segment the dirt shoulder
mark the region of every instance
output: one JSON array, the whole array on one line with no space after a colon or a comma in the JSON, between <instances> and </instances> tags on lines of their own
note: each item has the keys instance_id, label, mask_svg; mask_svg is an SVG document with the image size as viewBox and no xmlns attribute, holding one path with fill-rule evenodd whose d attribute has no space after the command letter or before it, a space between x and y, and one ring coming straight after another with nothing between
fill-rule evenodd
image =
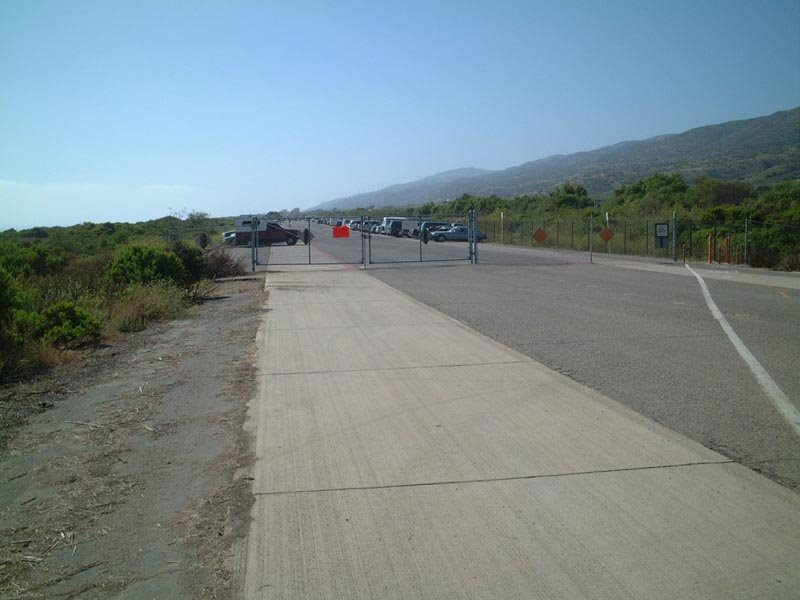
<instances>
[{"instance_id":1,"label":"dirt shoulder","mask_svg":"<svg viewBox=\"0 0 800 600\"><path fill-rule=\"evenodd\" d=\"M77 363L61 366L34 381L0 388L0 443L0 598L167 598L230 598L238 595L237 559L240 543L248 529L251 500L251 440L244 430L248 401L256 394L254 366L255 340L265 298L262 276L226 281L189 318L162 324L141 333L129 335Z\"/></svg>"}]
</instances>

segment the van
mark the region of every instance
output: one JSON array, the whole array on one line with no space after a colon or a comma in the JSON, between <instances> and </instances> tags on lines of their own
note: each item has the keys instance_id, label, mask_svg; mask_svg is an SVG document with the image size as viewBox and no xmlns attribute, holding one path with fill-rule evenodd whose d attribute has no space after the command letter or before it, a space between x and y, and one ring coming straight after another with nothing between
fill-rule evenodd
<instances>
[{"instance_id":1,"label":"van","mask_svg":"<svg viewBox=\"0 0 800 600\"><path fill-rule=\"evenodd\" d=\"M383 220L384 228L383 233L397 237L411 237L414 231L416 231L419 225L419 220L416 218L388 217Z\"/></svg>"}]
</instances>

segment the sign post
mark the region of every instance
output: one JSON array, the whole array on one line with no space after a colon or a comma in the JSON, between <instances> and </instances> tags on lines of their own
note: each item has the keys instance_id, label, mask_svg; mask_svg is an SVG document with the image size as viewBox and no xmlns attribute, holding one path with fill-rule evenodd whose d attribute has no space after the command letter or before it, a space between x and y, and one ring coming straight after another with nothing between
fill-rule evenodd
<instances>
[{"instance_id":1,"label":"sign post","mask_svg":"<svg viewBox=\"0 0 800 600\"><path fill-rule=\"evenodd\" d=\"M655 249L669 249L669 223L655 223Z\"/></svg>"}]
</instances>

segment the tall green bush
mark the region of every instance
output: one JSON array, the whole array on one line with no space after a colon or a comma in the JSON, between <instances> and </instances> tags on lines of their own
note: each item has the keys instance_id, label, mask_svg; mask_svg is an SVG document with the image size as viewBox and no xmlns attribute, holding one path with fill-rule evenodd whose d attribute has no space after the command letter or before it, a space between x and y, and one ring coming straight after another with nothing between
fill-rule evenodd
<instances>
[{"instance_id":1,"label":"tall green bush","mask_svg":"<svg viewBox=\"0 0 800 600\"><path fill-rule=\"evenodd\" d=\"M171 281L177 283L185 283L188 279L189 275L180 258L173 252L152 246L142 246L138 245L124 247L111 262L108 267L107 274L112 281L120 283L148 283L158 281Z\"/></svg>"},{"instance_id":2,"label":"tall green bush","mask_svg":"<svg viewBox=\"0 0 800 600\"><path fill-rule=\"evenodd\" d=\"M201 248L194 244L181 241L176 241L171 244L169 250L173 252L180 260L187 274L187 282L195 282L200 280L203 276L205 265L205 260L203 252Z\"/></svg>"},{"instance_id":3,"label":"tall green bush","mask_svg":"<svg viewBox=\"0 0 800 600\"><path fill-rule=\"evenodd\" d=\"M82 346L97 341L100 336L101 326L100 319L93 315L88 311L72 302L61 302L47 308L43 314L46 324L43 338L46 343L73 346Z\"/></svg>"},{"instance_id":4,"label":"tall green bush","mask_svg":"<svg viewBox=\"0 0 800 600\"><path fill-rule=\"evenodd\" d=\"M0 266L0 376L12 370L16 362L16 355L19 344L14 328L13 312L16 307L16 290L11 277L7 270Z\"/></svg>"}]
</instances>

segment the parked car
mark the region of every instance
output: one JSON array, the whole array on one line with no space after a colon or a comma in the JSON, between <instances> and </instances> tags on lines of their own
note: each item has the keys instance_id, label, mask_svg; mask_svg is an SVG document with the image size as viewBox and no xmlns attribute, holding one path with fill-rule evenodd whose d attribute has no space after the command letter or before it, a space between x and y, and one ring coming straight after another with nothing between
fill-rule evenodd
<instances>
[{"instance_id":1,"label":"parked car","mask_svg":"<svg viewBox=\"0 0 800 600\"><path fill-rule=\"evenodd\" d=\"M381 223L376 220L365 220L363 223L363 232L376 233L375 228Z\"/></svg>"},{"instance_id":2,"label":"parked car","mask_svg":"<svg viewBox=\"0 0 800 600\"><path fill-rule=\"evenodd\" d=\"M431 235L436 242L453 241L468 241L469 231L466 226L457 226L445 231L441 230L433 232ZM477 241L485 240L487 236L482 232L476 229L475 233L475 237Z\"/></svg>"},{"instance_id":3,"label":"parked car","mask_svg":"<svg viewBox=\"0 0 800 600\"><path fill-rule=\"evenodd\" d=\"M223 233L223 244L232 246L236 244L236 230L228 231Z\"/></svg>"},{"instance_id":4,"label":"parked car","mask_svg":"<svg viewBox=\"0 0 800 600\"><path fill-rule=\"evenodd\" d=\"M446 230L457 225L452 223L436 221L423 221L420 225L418 232L418 234L427 231L430 233L437 230Z\"/></svg>"}]
</instances>

